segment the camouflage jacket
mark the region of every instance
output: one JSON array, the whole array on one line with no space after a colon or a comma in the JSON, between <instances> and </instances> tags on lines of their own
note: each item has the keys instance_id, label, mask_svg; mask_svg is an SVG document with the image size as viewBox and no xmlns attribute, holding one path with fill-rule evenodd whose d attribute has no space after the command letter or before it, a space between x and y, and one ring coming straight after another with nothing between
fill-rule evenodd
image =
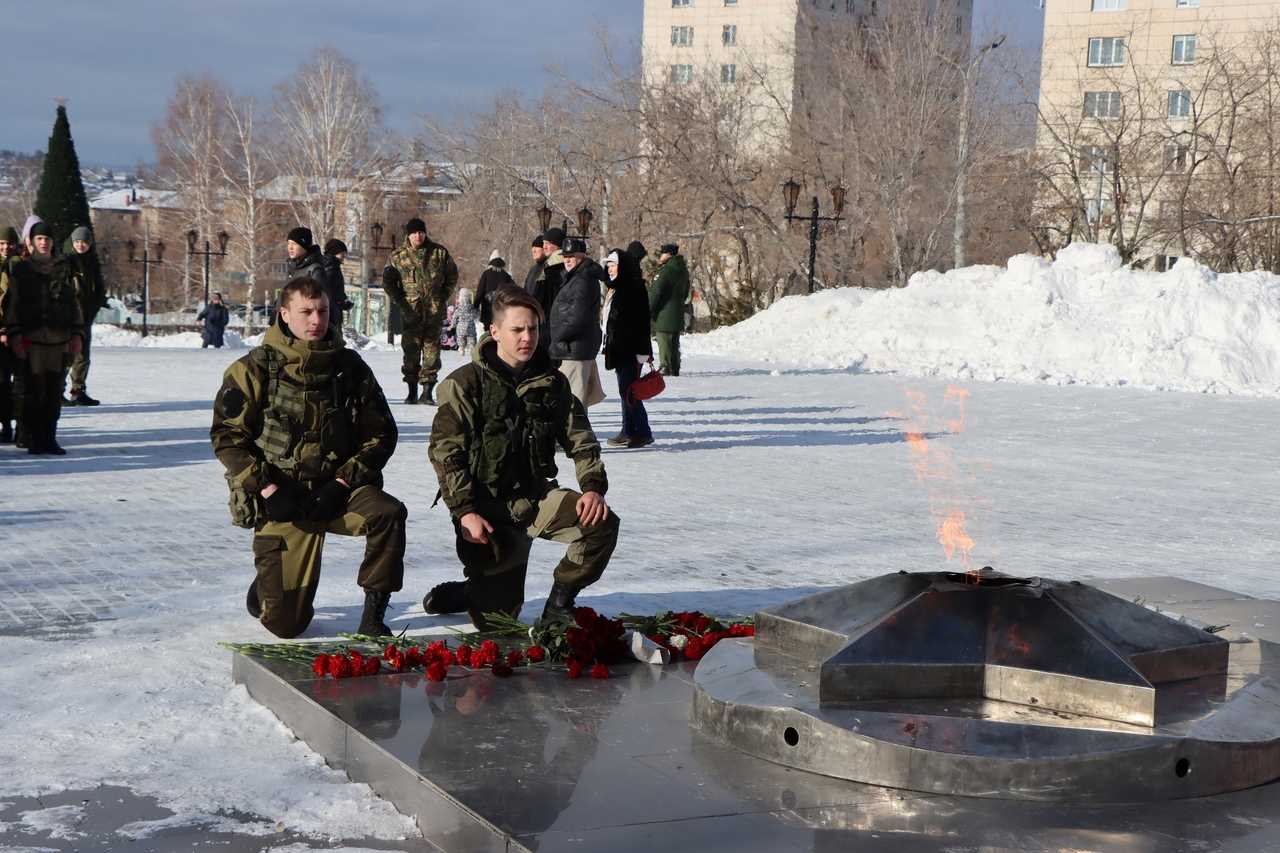
<instances>
[{"instance_id":1,"label":"camouflage jacket","mask_svg":"<svg viewBox=\"0 0 1280 853\"><path fill-rule=\"evenodd\" d=\"M279 320L266 333L263 344L228 367L214 404L213 424L210 432L214 453L225 467L229 485L253 495L269 484L287 479L306 484L341 478L353 489L366 485L382 485L382 470L395 450L399 430L375 376L358 354L329 337L314 343L297 340Z\"/></svg>"},{"instance_id":2,"label":"camouflage jacket","mask_svg":"<svg viewBox=\"0 0 1280 853\"><path fill-rule=\"evenodd\" d=\"M455 520L470 512L491 513L503 505L515 522L528 523L536 509L536 501L555 487L557 445L574 461L580 489L605 494L608 484L600 448L581 403L573 396L567 379L552 366L545 352L539 351L516 381L497 359L496 343L486 335L476 347L472 362L451 373L438 387L438 410L433 423L428 453L440 485L441 495Z\"/></svg>"},{"instance_id":3,"label":"camouflage jacket","mask_svg":"<svg viewBox=\"0 0 1280 853\"><path fill-rule=\"evenodd\" d=\"M66 344L72 336L83 337L83 316L77 297L72 265L65 257L56 258L44 265L30 258L12 257L5 265L5 283L3 296L0 300L0 325L10 337L21 335L41 343Z\"/></svg>"},{"instance_id":4,"label":"camouflage jacket","mask_svg":"<svg viewBox=\"0 0 1280 853\"><path fill-rule=\"evenodd\" d=\"M427 305L434 311L443 312L456 288L458 280L458 269L448 250L442 246L429 240L418 248L414 248L406 237L405 243L391 255L389 263L384 272L384 288L389 295L401 302L405 302L419 309Z\"/></svg>"}]
</instances>

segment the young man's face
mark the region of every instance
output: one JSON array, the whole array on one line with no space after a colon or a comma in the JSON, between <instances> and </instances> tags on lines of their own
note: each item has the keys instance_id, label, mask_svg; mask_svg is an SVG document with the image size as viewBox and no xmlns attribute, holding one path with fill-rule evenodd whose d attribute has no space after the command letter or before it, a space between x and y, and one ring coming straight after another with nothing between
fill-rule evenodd
<instances>
[{"instance_id":1,"label":"young man's face","mask_svg":"<svg viewBox=\"0 0 1280 853\"><path fill-rule=\"evenodd\" d=\"M52 238L44 235L32 237L32 252L39 255L46 255L50 253L52 248Z\"/></svg>"},{"instance_id":2,"label":"young man's face","mask_svg":"<svg viewBox=\"0 0 1280 853\"><path fill-rule=\"evenodd\" d=\"M316 299L307 298L298 294L294 294L280 309L281 315L290 331L298 339L313 342L322 340L328 332L329 316L328 296L323 295Z\"/></svg>"},{"instance_id":3,"label":"young man's face","mask_svg":"<svg viewBox=\"0 0 1280 853\"><path fill-rule=\"evenodd\" d=\"M427 236L426 232L421 231L417 231L409 234L409 240L412 247L419 248L426 242Z\"/></svg>"},{"instance_id":4,"label":"young man's face","mask_svg":"<svg viewBox=\"0 0 1280 853\"><path fill-rule=\"evenodd\" d=\"M0 240L0 257L9 257L11 253L11 244L6 240Z\"/></svg>"},{"instance_id":5,"label":"young man's face","mask_svg":"<svg viewBox=\"0 0 1280 853\"><path fill-rule=\"evenodd\" d=\"M291 259L296 259L307 254L307 249L292 240L288 240L286 245L288 257Z\"/></svg>"},{"instance_id":6,"label":"young man's face","mask_svg":"<svg viewBox=\"0 0 1280 853\"><path fill-rule=\"evenodd\" d=\"M80 240L73 240L73 248L77 254L82 254L87 253L90 248L90 244L88 241Z\"/></svg>"},{"instance_id":7,"label":"young man's face","mask_svg":"<svg viewBox=\"0 0 1280 853\"><path fill-rule=\"evenodd\" d=\"M538 320L533 310L522 307L513 307L505 310L502 315L496 318L490 329L491 336L496 340L499 355L505 362L522 364L526 363L533 357L539 338Z\"/></svg>"},{"instance_id":8,"label":"young man's face","mask_svg":"<svg viewBox=\"0 0 1280 853\"><path fill-rule=\"evenodd\" d=\"M540 262L545 256L544 250L542 246L538 246L534 247L531 247L531 256L534 263Z\"/></svg>"}]
</instances>

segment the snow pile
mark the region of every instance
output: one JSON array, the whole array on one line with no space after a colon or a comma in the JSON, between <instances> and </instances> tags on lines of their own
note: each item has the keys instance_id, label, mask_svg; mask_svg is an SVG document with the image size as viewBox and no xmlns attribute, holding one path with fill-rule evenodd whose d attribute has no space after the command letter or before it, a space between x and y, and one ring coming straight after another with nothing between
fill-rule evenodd
<instances>
[{"instance_id":1,"label":"snow pile","mask_svg":"<svg viewBox=\"0 0 1280 853\"><path fill-rule=\"evenodd\" d=\"M785 299L743 323L687 339L687 353L814 367L884 371L964 379L1102 385L1280 397L1280 277L1264 272L1218 274L1185 258L1164 274L1123 268L1114 246L1078 243L1063 250L1054 262L1027 254L1011 258L1007 267L977 266L941 273L931 271L914 275L905 289L878 291L844 289Z\"/></svg>"},{"instance_id":2,"label":"snow pile","mask_svg":"<svg viewBox=\"0 0 1280 853\"><path fill-rule=\"evenodd\" d=\"M202 347L202 335L197 332L184 332L168 334L152 334L144 338L140 332L132 329L109 325L95 324L93 328L92 343L94 347L138 347L188 349L197 349ZM227 329L224 334L224 347L233 349L243 348L245 343L237 332Z\"/></svg>"}]
</instances>

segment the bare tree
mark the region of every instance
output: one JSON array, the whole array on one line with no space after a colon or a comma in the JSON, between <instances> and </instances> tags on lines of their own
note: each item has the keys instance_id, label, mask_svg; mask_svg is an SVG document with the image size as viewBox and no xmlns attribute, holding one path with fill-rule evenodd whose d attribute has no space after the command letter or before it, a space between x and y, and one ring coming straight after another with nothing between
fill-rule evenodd
<instances>
[{"instance_id":1,"label":"bare tree","mask_svg":"<svg viewBox=\"0 0 1280 853\"><path fill-rule=\"evenodd\" d=\"M245 326L252 328L254 306L258 296L258 275L265 267L268 254L262 250L261 243L264 239L266 202L263 192L269 177L258 129L257 105L252 97L236 97L228 93L220 108L224 111L227 131L217 160L221 179L225 188L225 217L232 239L229 250L239 261L246 276L248 313Z\"/></svg>"}]
</instances>

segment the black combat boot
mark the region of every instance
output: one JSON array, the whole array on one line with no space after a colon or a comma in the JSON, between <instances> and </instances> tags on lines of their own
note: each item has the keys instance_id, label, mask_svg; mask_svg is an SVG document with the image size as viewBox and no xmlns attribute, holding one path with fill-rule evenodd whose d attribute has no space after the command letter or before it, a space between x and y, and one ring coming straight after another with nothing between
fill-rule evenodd
<instances>
[{"instance_id":1,"label":"black combat boot","mask_svg":"<svg viewBox=\"0 0 1280 853\"><path fill-rule=\"evenodd\" d=\"M538 621L542 623L553 621L572 621L576 596L579 590L571 586L558 582L554 582L544 607L542 615Z\"/></svg>"},{"instance_id":2,"label":"black combat boot","mask_svg":"<svg viewBox=\"0 0 1280 853\"><path fill-rule=\"evenodd\" d=\"M86 391L82 390L73 393L69 405L92 407L100 405L100 401L89 396Z\"/></svg>"},{"instance_id":3,"label":"black combat boot","mask_svg":"<svg viewBox=\"0 0 1280 853\"><path fill-rule=\"evenodd\" d=\"M427 383L423 387L423 393L420 402L427 405L435 405L436 402L433 396L433 392L436 382L432 381Z\"/></svg>"},{"instance_id":4,"label":"black combat boot","mask_svg":"<svg viewBox=\"0 0 1280 853\"><path fill-rule=\"evenodd\" d=\"M468 612L468 601L466 593L466 583L462 581L448 581L437 585L423 598L423 610L429 615L455 614Z\"/></svg>"},{"instance_id":5,"label":"black combat boot","mask_svg":"<svg viewBox=\"0 0 1280 853\"><path fill-rule=\"evenodd\" d=\"M391 629L385 624L385 617L391 596L391 592L380 592L366 589L364 607L360 624L356 632L364 635L379 637L392 635Z\"/></svg>"},{"instance_id":6,"label":"black combat boot","mask_svg":"<svg viewBox=\"0 0 1280 853\"><path fill-rule=\"evenodd\" d=\"M257 588L256 578L251 584L246 595L246 611L255 619L260 619L262 614L262 610Z\"/></svg>"},{"instance_id":7,"label":"black combat boot","mask_svg":"<svg viewBox=\"0 0 1280 853\"><path fill-rule=\"evenodd\" d=\"M9 421L7 420L0 422L0 443L5 444L12 443L14 440L14 433L13 428Z\"/></svg>"},{"instance_id":8,"label":"black combat boot","mask_svg":"<svg viewBox=\"0 0 1280 853\"><path fill-rule=\"evenodd\" d=\"M419 400L418 389L418 385L415 383L407 383L409 391L404 403L408 405L412 405L417 404Z\"/></svg>"}]
</instances>

